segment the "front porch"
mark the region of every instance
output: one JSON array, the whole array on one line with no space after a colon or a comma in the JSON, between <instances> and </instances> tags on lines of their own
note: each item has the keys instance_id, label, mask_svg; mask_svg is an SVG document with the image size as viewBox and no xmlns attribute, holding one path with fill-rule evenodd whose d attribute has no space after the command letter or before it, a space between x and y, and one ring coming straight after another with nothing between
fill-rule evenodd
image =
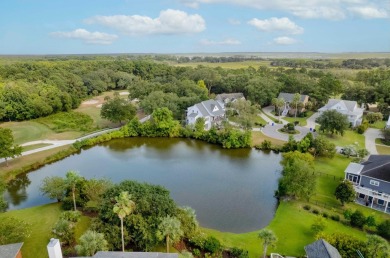
<instances>
[{"instance_id":1,"label":"front porch","mask_svg":"<svg viewBox=\"0 0 390 258\"><path fill-rule=\"evenodd\" d=\"M390 195L376 191L366 188L354 185L354 188L357 194L356 195L356 203L382 212L390 214Z\"/></svg>"}]
</instances>

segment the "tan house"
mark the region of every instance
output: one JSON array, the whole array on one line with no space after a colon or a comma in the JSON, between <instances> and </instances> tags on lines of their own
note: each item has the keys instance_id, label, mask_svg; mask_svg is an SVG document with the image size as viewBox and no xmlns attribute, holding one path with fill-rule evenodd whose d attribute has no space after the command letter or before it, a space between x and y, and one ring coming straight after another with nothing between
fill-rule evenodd
<instances>
[{"instance_id":1,"label":"tan house","mask_svg":"<svg viewBox=\"0 0 390 258\"><path fill-rule=\"evenodd\" d=\"M289 93L280 93L278 97L279 99L283 99L285 102L284 108L283 109L282 116L286 116L287 114L294 115L295 115L296 110L294 105L292 105L293 99L295 94ZM307 95L300 95L300 101L303 105L302 104L302 108L298 109L298 112L302 112L305 111L305 107L309 99L309 96Z\"/></svg>"}]
</instances>

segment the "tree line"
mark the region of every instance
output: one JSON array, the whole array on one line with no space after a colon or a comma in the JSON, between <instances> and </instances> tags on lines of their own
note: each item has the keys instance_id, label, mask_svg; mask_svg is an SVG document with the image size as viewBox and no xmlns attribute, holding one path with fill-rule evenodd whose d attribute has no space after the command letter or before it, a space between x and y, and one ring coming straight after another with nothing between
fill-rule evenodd
<instances>
[{"instance_id":1,"label":"tree line","mask_svg":"<svg viewBox=\"0 0 390 258\"><path fill-rule=\"evenodd\" d=\"M325 104L330 97L340 95L345 99L355 100L361 103L379 103L380 111L387 112L390 101L390 70L376 69L357 73L356 77L351 81L319 69L291 68L283 68L271 69L265 66L234 69L211 68L203 66L191 67L177 67L152 60L128 60L122 57L117 58L77 60L47 60L7 63L0 66L0 121L26 120L49 115L61 111L67 111L78 107L83 99L110 90L129 89L130 97L139 99L141 108L150 113L158 106L168 107L174 114L175 118L182 119L187 107L220 93L242 92L253 104L264 106L271 104L273 98L277 97L280 92L306 94L310 96L310 108L315 109ZM388 118L385 113L384 119Z\"/></svg>"}]
</instances>

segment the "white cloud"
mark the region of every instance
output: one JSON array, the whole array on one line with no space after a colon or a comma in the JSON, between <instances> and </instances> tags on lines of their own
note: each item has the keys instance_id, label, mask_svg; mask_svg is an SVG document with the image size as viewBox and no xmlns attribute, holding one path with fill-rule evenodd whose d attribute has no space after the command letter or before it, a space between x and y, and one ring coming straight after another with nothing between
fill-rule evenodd
<instances>
[{"instance_id":1,"label":"white cloud","mask_svg":"<svg viewBox=\"0 0 390 258\"><path fill-rule=\"evenodd\" d=\"M390 5L388 0L179 0L181 1L185 1L187 5L194 5L198 6L201 4L230 4L244 6L264 10L277 10L286 12L302 18L308 18L312 19L317 18L333 20L338 20L346 18L349 13L361 14L363 18L367 17L372 18L384 18L386 13L387 18L390 11ZM365 6L371 6L372 9L359 10ZM359 8L356 10L353 8Z\"/></svg>"},{"instance_id":2,"label":"white cloud","mask_svg":"<svg viewBox=\"0 0 390 258\"><path fill-rule=\"evenodd\" d=\"M214 41L205 39L200 41L200 44L206 46L224 45L239 45L242 43L238 40L234 39L228 39L221 41Z\"/></svg>"},{"instance_id":3,"label":"white cloud","mask_svg":"<svg viewBox=\"0 0 390 258\"><path fill-rule=\"evenodd\" d=\"M370 6L361 6L359 7L353 7L349 8L350 11L355 14L365 19L384 18L390 17L389 16L385 9L378 9L374 7Z\"/></svg>"},{"instance_id":4,"label":"white cloud","mask_svg":"<svg viewBox=\"0 0 390 258\"><path fill-rule=\"evenodd\" d=\"M241 23L241 21L236 19L228 19L229 24L234 25L240 25Z\"/></svg>"},{"instance_id":5,"label":"white cloud","mask_svg":"<svg viewBox=\"0 0 390 258\"><path fill-rule=\"evenodd\" d=\"M114 34L110 34L99 32L90 32L84 29L76 29L76 30L68 32L64 32L60 31L56 32L52 32L51 35L55 37L62 38L77 39L82 40L87 43L90 44L96 44L107 45L113 43L118 37L118 36Z\"/></svg>"},{"instance_id":6,"label":"white cloud","mask_svg":"<svg viewBox=\"0 0 390 258\"><path fill-rule=\"evenodd\" d=\"M153 18L146 16L135 15L129 16L124 15L102 16L97 16L87 19L85 22L89 24L99 24L116 29L126 34L131 35L163 34L183 34L198 33L204 31L206 27L205 21L200 15L196 14L190 15L182 11L169 9L167 10L161 11L159 17Z\"/></svg>"},{"instance_id":7,"label":"white cloud","mask_svg":"<svg viewBox=\"0 0 390 258\"><path fill-rule=\"evenodd\" d=\"M282 37L278 37L273 39L273 43L280 45L289 45L294 44L298 41L294 39L289 37L284 36Z\"/></svg>"},{"instance_id":8,"label":"white cloud","mask_svg":"<svg viewBox=\"0 0 390 258\"><path fill-rule=\"evenodd\" d=\"M180 4L181 3L186 6L194 9L198 9L199 7L199 2L191 0L180 0Z\"/></svg>"},{"instance_id":9,"label":"white cloud","mask_svg":"<svg viewBox=\"0 0 390 258\"><path fill-rule=\"evenodd\" d=\"M269 19L262 20L255 18L249 21L248 24L252 25L258 29L262 31L269 32L282 32L290 34L301 34L305 31L304 30L303 28L297 25L286 17L280 18L273 17Z\"/></svg>"}]
</instances>

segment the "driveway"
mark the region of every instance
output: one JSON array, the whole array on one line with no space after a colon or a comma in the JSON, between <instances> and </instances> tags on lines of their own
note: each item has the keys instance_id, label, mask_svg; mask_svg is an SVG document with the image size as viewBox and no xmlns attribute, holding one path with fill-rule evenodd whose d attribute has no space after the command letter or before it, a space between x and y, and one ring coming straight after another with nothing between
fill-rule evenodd
<instances>
[{"instance_id":1,"label":"driveway","mask_svg":"<svg viewBox=\"0 0 390 258\"><path fill-rule=\"evenodd\" d=\"M262 107L262 111L267 115L275 119L279 119L279 118L273 115L272 113L274 110L274 106L268 106L263 108ZM287 121L282 119L284 118L280 117L280 120L283 124L287 124L289 122Z\"/></svg>"},{"instance_id":2,"label":"driveway","mask_svg":"<svg viewBox=\"0 0 390 258\"><path fill-rule=\"evenodd\" d=\"M382 138L382 135L380 130L378 129L368 128L364 134L365 138L365 147L370 153L371 154L378 154L376 147L375 140L377 138Z\"/></svg>"},{"instance_id":3,"label":"driveway","mask_svg":"<svg viewBox=\"0 0 390 258\"><path fill-rule=\"evenodd\" d=\"M315 121L317 117L318 118L319 117L319 113L317 112L315 113L306 120L307 124L305 127L315 129L315 126L318 125Z\"/></svg>"},{"instance_id":4,"label":"driveway","mask_svg":"<svg viewBox=\"0 0 390 258\"><path fill-rule=\"evenodd\" d=\"M271 125L273 124L268 124L262 129L262 133L267 136L273 138L285 141L288 141L288 139L290 135L289 134L285 134L278 131L279 129L283 128L283 125L281 124L277 124ZM298 134L294 134L291 136L293 136L295 140L300 141L306 134L310 132L309 128L298 126L295 127L295 129L300 132Z\"/></svg>"}]
</instances>

